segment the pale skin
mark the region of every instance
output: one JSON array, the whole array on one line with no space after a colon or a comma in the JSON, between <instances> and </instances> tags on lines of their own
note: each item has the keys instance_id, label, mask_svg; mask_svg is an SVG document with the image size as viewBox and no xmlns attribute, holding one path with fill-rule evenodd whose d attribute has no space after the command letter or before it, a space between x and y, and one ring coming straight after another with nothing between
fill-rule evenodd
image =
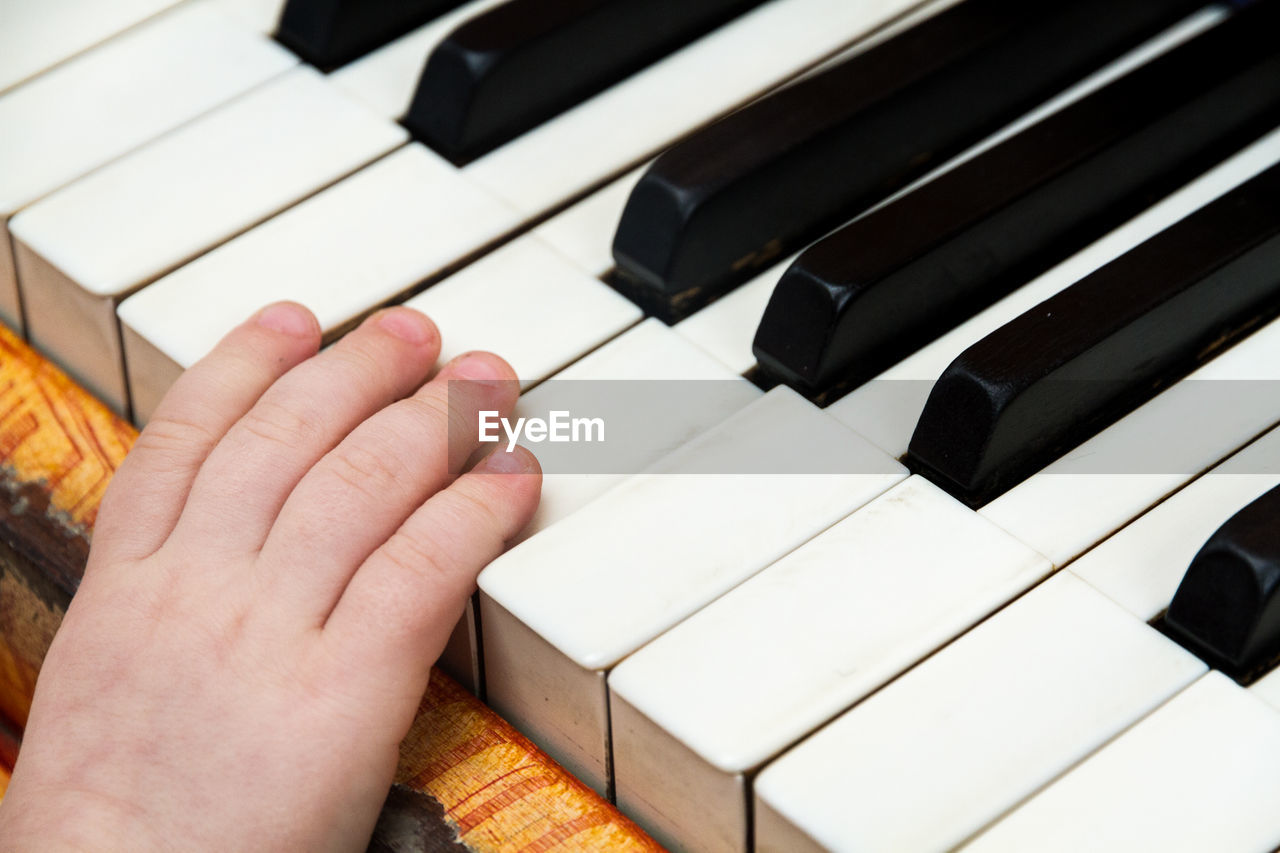
<instances>
[{"instance_id":1,"label":"pale skin","mask_svg":"<svg viewBox=\"0 0 1280 853\"><path fill-rule=\"evenodd\" d=\"M319 325L303 307L280 302L238 327L173 386L117 474L100 509L86 575L44 663L14 776L0 810L0 847L7 851L108 850L364 850L427 679L482 569L529 520L538 501L541 473L528 450L494 454L467 470L468 456L479 444L445 439L450 420L461 435L484 408L509 414L519 392L511 367L487 352L460 355L426 383L440 352L440 334L428 318L403 307L380 312L321 354Z\"/></svg>"}]
</instances>

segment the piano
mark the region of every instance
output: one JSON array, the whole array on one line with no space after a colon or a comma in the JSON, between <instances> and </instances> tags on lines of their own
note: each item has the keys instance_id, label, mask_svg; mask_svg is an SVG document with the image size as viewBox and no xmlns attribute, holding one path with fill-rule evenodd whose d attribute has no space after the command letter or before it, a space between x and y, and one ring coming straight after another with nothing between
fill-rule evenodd
<instances>
[{"instance_id":1,"label":"piano","mask_svg":"<svg viewBox=\"0 0 1280 853\"><path fill-rule=\"evenodd\" d=\"M1001 0L333 0L23 0L0 12L0 311L6 388L0 571L0 764L11 764L36 667L73 590L100 492L168 386L230 327L265 302L291 298L311 307L332 342L378 307L403 302L429 313L444 332L445 356L485 348L507 357L522 381L521 415L606 407L626 436L624 452L587 458L546 448L543 504L519 541L485 570L414 725L372 849L977 850L1280 850L1280 597L1280 395L1280 9L1275 0L1210 4L1187 0L1030 4ZM440 778L492 746L498 750L450 788ZM515 769L538 783L504 788Z\"/></svg>"}]
</instances>

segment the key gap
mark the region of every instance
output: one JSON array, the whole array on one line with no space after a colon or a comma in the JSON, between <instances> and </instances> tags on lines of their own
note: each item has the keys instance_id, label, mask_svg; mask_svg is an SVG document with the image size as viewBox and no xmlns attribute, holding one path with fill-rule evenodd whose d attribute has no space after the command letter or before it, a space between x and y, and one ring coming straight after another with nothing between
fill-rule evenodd
<instances>
[{"instance_id":1,"label":"key gap","mask_svg":"<svg viewBox=\"0 0 1280 853\"><path fill-rule=\"evenodd\" d=\"M1088 761L1178 697L1187 689L1201 679L1197 678L1159 703L1145 714L1122 728L1077 761L1054 775L962 840L954 849L961 849L995 825L1030 801L1081 765Z\"/></svg>"},{"instance_id":2,"label":"key gap","mask_svg":"<svg viewBox=\"0 0 1280 853\"><path fill-rule=\"evenodd\" d=\"M921 657L904 669L846 707L789 742L771 754L752 769L744 773L745 789L747 801L749 851L754 849L754 779L772 763L835 721L885 690L926 662L960 640L998 614L1058 575L1060 568L1054 568L1048 575L980 618L970 626Z\"/></svg>"}]
</instances>

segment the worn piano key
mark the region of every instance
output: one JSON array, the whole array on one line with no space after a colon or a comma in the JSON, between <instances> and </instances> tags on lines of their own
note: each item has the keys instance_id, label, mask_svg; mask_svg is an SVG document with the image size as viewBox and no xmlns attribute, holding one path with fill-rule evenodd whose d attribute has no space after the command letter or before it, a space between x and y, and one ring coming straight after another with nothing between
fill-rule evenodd
<instances>
[{"instance_id":1,"label":"worn piano key","mask_svg":"<svg viewBox=\"0 0 1280 853\"><path fill-rule=\"evenodd\" d=\"M922 478L913 476L781 559L623 661L609 676L614 775L618 805L661 841L679 850L747 850L750 774L765 762L1049 574L1050 563Z\"/></svg>"},{"instance_id":2,"label":"worn piano key","mask_svg":"<svg viewBox=\"0 0 1280 853\"><path fill-rule=\"evenodd\" d=\"M0 93L177 4L178 0L120 0L106 4L95 0L42 0L42 2L9 2L4 6L0 38Z\"/></svg>"},{"instance_id":3,"label":"worn piano key","mask_svg":"<svg viewBox=\"0 0 1280 853\"><path fill-rule=\"evenodd\" d=\"M453 161L469 160L510 140L761 2L757 0L513 0L465 22L431 52L404 123L416 136Z\"/></svg>"},{"instance_id":4,"label":"worn piano key","mask_svg":"<svg viewBox=\"0 0 1280 853\"><path fill-rule=\"evenodd\" d=\"M539 247L530 251L541 257L549 245L594 275L604 274L611 262L606 246L612 228L608 223L617 221L632 176L627 176L539 225L527 236L517 239L517 244L527 240ZM137 322L140 332L124 321L121 331L135 419L144 423L164 392L184 369L200 357L201 348L162 348L147 335L174 320L164 309L151 312L144 308L135 315L132 307L123 312ZM525 322L523 316L508 311L494 316L491 302L485 301L482 309L489 323L504 321L518 329L527 351L542 361L572 360L588 350L582 346L607 331L599 325L593 335L580 328L567 338L553 338ZM571 282L552 282L548 284L563 296L589 291L589 300L602 311L595 316L609 326L608 316L638 318L635 309L599 282L594 289L582 278L582 271L566 271ZM464 314L457 321L474 324L476 320L467 307L475 300L461 292L455 300L443 299L441 306L452 315L456 307ZM448 330L445 346L465 345L467 334L457 335L452 319L440 318ZM504 282L484 282L487 287L511 287L524 284L521 275ZM564 306L564 315L555 319L564 325L577 316L573 307ZM305 238L306 224L299 225L299 239ZM343 253L358 251L358 247L342 247ZM170 338L168 343L179 344L179 338ZM444 286L452 279L446 278L437 286ZM412 252L412 247L401 247L402 252ZM545 260L547 264L556 265L561 261ZM244 311L252 310L247 298ZM345 203L334 202L336 210ZM497 345L505 354L507 346ZM424 196L418 203L428 203Z\"/></svg>"},{"instance_id":5,"label":"worn piano key","mask_svg":"<svg viewBox=\"0 0 1280 853\"><path fill-rule=\"evenodd\" d=\"M642 320L638 309L598 279L608 271L611 260L604 248L636 174L625 176L545 222L534 229L406 302L429 315L447 332L443 340L442 361L467 350L488 349L503 353L526 389ZM642 372L652 355L642 349L635 353L635 368Z\"/></svg>"},{"instance_id":6,"label":"worn piano key","mask_svg":"<svg viewBox=\"0 0 1280 853\"><path fill-rule=\"evenodd\" d=\"M1226 346L1246 330L1272 317L1280 304L1280 203L1280 166L1253 179L1024 314L967 349L951 363L934 386L909 445L910 464L972 505L981 506L1090 436Z\"/></svg>"},{"instance_id":7,"label":"worn piano key","mask_svg":"<svg viewBox=\"0 0 1280 853\"><path fill-rule=\"evenodd\" d=\"M469 184L455 169L420 144L412 143L199 258L121 302L117 314L125 325L124 348L137 419L144 420L174 376L172 367L186 368L208 352L222 335L266 302L291 298L312 308L326 333L334 333L359 316L456 263L517 225L521 216L489 194Z\"/></svg>"},{"instance_id":8,"label":"worn piano key","mask_svg":"<svg viewBox=\"0 0 1280 853\"><path fill-rule=\"evenodd\" d=\"M756 780L756 851L774 853L820 850L950 850L1196 680L1205 670L1204 664L1066 572L1048 581L771 763Z\"/></svg>"},{"instance_id":9,"label":"worn piano key","mask_svg":"<svg viewBox=\"0 0 1280 853\"><path fill-rule=\"evenodd\" d=\"M612 381L715 381L714 392L699 396L696 405L683 404L654 418L643 435L643 443L632 443L627 452L638 466L654 463L761 396L761 391L652 317L557 373L552 382L529 391L517 405L517 416L525 411L544 412L557 407L557 401L567 398L565 383ZM626 479L625 473L557 473L545 473L541 500L533 518L517 539L521 542L569 515Z\"/></svg>"},{"instance_id":10,"label":"worn piano key","mask_svg":"<svg viewBox=\"0 0 1280 853\"><path fill-rule=\"evenodd\" d=\"M829 406L827 411L896 458L904 455L933 383L960 352L1057 293L1280 161L1280 129L1235 155L1143 213L982 312Z\"/></svg>"},{"instance_id":11,"label":"worn piano key","mask_svg":"<svg viewBox=\"0 0 1280 853\"><path fill-rule=\"evenodd\" d=\"M0 97L0 127L13 129L0 134L0 281L0 318L12 328L21 328L21 318L6 222L23 207L105 163L288 69L298 61L279 46L228 21L208 2L190 2L147 21Z\"/></svg>"},{"instance_id":12,"label":"worn piano key","mask_svg":"<svg viewBox=\"0 0 1280 853\"><path fill-rule=\"evenodd\" d=\"M502 247L407 301L407 305L428 314L444 331L441 360L448 360L469 350L499 351L515 371L524 390L642 319L641 311L598 279L573 265L534 235L527 235Z\"/></svg>"},{"instance_id":13,"label":"worn piano key","mask_svg":"<svg viewBox=\"0 0 1280 853\"><path fill-rule=\"evenodd\" d=\"M865 52L778 92L725 119L664 153L641 179L624 212L613 248L619 269L617 285L646 309L668 320L680 318L841 221L855 215L999 127L1194 10L1197 4L1186 2L1064 3L1048 8L1001 0L968 0Z\"/></svg>"},{"instance_id":14,"label":"worn piano key","mask_svg":"<svg viewBox=\"0 0 1280 853\"><path fill-rule=\"evenodd\" d=\"M366 312L480 252L515 229L625 171L669 141L863 35L911 5L912 0L879 0L851 5L840 0L778 0L758 8L459 171L423 146L412 146L388 159L418 158L437 179L384 184L386 173L371 167L239 237L121 303L128 328L122 330L129 373L154 389L167 387L178 367L203 355L218 338L265 301L275 298L295 298L312 308L334 332ZM150 391L135 395L142 418L158 397ZM473 221L466 210L480 197L491 215ZM174 310L180 305L205 304L209 310L195 312ZM750 47L764 41L772 46L764 56ZM705 82L686 93L690 78ZM130 347L139 354L138 367L129 356Z\"/></svg>"},{"instance_id":15,"label":"worn piano key","mask_svg":"<svg viewBox=\"0 0 1280 853\"><path fill-rule=\"evenodd\" d=\"M301 66L92 173L32 205L10 220L29 340L117 411L125 410L127 390L115 312L117 300L403 143L408 133L331 87L316 70Z\"/></svg>"},{"instance_id":16,"label":"worn piano key","mask_svg":"<svg viewBox=\"0 0 1280 853\"><path fill-rule=\"evenodd\" d=\"M276 34L277 39L308 62L326 71L346 63L406 33L460 4L461 0L288 0L284 7Z\"/></svg>"},{"instance_id":17,"label":"worn piano key","mask_svg":"<svg viewBox=\"0 0 1280 853\"><path fill-rule=\"evenodd\" d=\"M620 388L637 381L701 382L705 392L696 396L696 403L687 396L647 424L645 431L628 442L627 452L636 468L655 462L760 397L760 390L734 374L657 320L648 319L559 371L551 380L526 392L517 403L514 417L545 416L550 410L572 410L585 399L574 387L592 382L598 390L605 383L619 383ZM576 473L545 470L540 500L534 516L511 545L522 541L566 517L627 479L621 472ZM476 640L469 634L474 617L470 612L461 632L456 630L441 666L470 685L479 681L479 663ZM448 317L435 315L448 342L453 328ZM505 345L497 350L506 354Z\"/></svg>"},{"instance_id":18,"label":"worn piano key","mask_svg":"<svg viewBox=\"0 0 1280 853\"><path fill-rule=\"evenodd\" d=\"M635 650L732 587L903 479L906 471L788 389L780 387L658 462L495 560L480 576L482 628L488 702L582 780L600 792L608 785L607 671Z\"/></svg>"},{"instance_id":19,"label":"worn piano key","mask_svg":"<svg viewBox=\"0 0 1280 853\"><path fill-rule=\"evenodd\" d=\"M754 351L763 370L810 394L866 380L1162 198L1280 122L1280 60L1270 36L1280 22L1280 8L1264 5L1230 20L895 201L839 229L805 250L780 279L756 334Z\"/></svg>"},{"instance_id":20,"label":"worn piano key","mask_svg":"<svg viewBox=\"0 0 1280 853\"><path fill-rule=\"evenodd\" d=\"M1273 488L1246 505L1220 526L1194 556L1173 598L1165 618L1166 627L1175 639L1219 668L1237 676L1246 676L1270 665L1280 651L1280 596L1276 596L1280 573L1280 487Z\"/></svg>"},{"instance_id":21,"label":"worn piano key","mask_svg":"<svg viewBox=\"0 0 1280 853\"><path fill-rule=\"evenodd\" d=\"M1104 853L1139 850L1182 851L1258 851L1275 849L1280 843L1280 817L1273 805L1280 799L1280 775L1274 772L1280 757L1280 713L1218 673L1208 674L965 846L966 853L993 853L997 851L1094 851Z\"/></svg>"},{"instance_id":22,"label":"worn piano key","mask_svg":"<svg viewBox=\"0 0 1280 853\"><path fill-rule=\"evenodd\" d=\"M1072 571L1144 621L1151 622L1167 609L1176 589L1200 546L1236 511L1280 483L1280 430L1272 430L1154 507L1070 564ZM1238 379L1241 388L1267 386Z\"/></svg>"},{"instance_id":23,"label":"worn piano key","mask_svg":"<svg viewBox=\"0 0 1280 853\"><path fill-rule=\"evenodd\" d=\"M445 353L488 348L500 351L526 385L543 378L548 366L577 360L611 334L639 320L637 310L597 279L612 263L604 248L636 173L618 180L485 258L442 281L407 303L430 314L445 331ZM711 362L689 347L678 350L675 336L659 324L643 323L574 363L566 372L570 378L725 378L723 374L709 375L705 365ZM545 473L538 513L520 535L525 538L604 491L617 477ZM473 596L437 664L475 694L483 693L476 608ZM664 420L664 426L686 421L685 431L676 430L679 440L655 445L665 452L729 414L732 409L709 402L703 411L680 410L681 418ZM526 294L529 270L525 258L544 274L535 280L536 299ZM534 394L534 410L546 411L554 407L545 399L545 391ZM523 311L505 300L527 301ZM507 306L496 313L493 305Z\"/></svg>"}]
</instances>

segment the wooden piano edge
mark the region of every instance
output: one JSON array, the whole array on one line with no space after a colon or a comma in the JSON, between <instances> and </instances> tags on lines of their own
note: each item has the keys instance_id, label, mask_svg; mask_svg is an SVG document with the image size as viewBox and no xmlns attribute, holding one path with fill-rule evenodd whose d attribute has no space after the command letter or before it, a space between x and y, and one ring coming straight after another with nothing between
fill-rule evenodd
<instances>
[{"instance_id":1,"label":"wooden piano edge","mask_svg":"<svg viewBox=\"0 0 1280 853\"><path fill-rule=\"evenodd\" d=\"M82 573L97 508L109 480L137 436L134 429L0 325L0 792L2 796L27 716L38 670ZM661 850L637 826L553 761L486 706L435 669L412 730L402 745L396 783L379 820L371 851L486 851Z\"/></svg>"}]
</instances>

